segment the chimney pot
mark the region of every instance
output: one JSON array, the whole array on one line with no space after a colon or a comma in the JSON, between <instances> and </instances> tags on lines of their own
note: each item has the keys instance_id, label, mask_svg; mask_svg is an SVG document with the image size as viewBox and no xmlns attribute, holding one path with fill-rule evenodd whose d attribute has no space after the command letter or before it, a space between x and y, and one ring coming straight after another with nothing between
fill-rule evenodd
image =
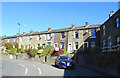
<instances>
[{"instance_id":1,"label":"chimney pot","mask_svg":"<svg viewBox=\"0 0 120 78\"><path fill-rule=\"evenodd\" d=\"M85 22L85 26L89 26L88 22Z\"/></svg>"},{"instance_id":2,"label":"chimney pot","mask_svg":"<svg viewBox=\"0 0 120 78\"><path fill-rule=\"evenodd\" d=\"M115 12L113 11L111 11L109 15L110 18Z\"/></svg>"},{"instance_id":3,"label":"chimney pot","mask_svg":"<svg viewBox=\"0 0 120 78\"><path fill-rule=\"evenodd\" d=\"M75 26L73 21L72 24L72 28L76 27Z\"/></svg>"},{"instance_id":4,"label":"chimney pot","mask_svg":"<svg viewBox=\"0 0 120 78\"><path fill-rule=\"evenodd\" d=\"M18 35L19 35L19 33L15 34Z\"/></svg>"},{"instance_id":5,"label":"chimney pot","mask_svg":"<svg viewBox=\"0 0 120 78\"><path fill-rule=\"evenodd\" d=\"M48 31L52 30L50 29L52 28L48 28Z\"/></svg>"},{"instance_id":6,"label":"chimney pot","mask_svg":"<svg viewBox=\"0 0 120 78\"><path fill-rule=\"evenodd\" d=\"M26 34L26 32L23 32L23 34Z\"/></svg>"},{"instance_id":7,"label":"chimney pot","mask_svg":"<svg viewBox=\"0 0 120 78\"><path fill-rule=\"evenodd\" d=\"M33 33L33 30L31 29L30 33Z\"/></svg>"},{"instance_id":8,"label":"chimney pot","mask_svg":"<svg viewBox=\"0 0 120 78\"><path fill-rule=\"evenodd\" d=\"M6 36L7 35L4 35L4 39Z\"/></svg>"}]
</instances>

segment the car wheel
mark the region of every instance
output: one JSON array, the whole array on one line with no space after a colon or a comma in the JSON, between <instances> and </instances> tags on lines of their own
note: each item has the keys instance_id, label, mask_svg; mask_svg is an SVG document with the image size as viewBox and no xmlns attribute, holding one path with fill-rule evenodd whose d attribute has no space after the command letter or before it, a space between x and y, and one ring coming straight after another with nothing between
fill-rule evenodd
<instances>
[{"instance_id":1,"label":"car wheel","mask_svg":"<svg viewBox=\"0 0 120 78\"><path fill-rule=\"evenodd\" d=\"M62 68L60 64L58 66L60 70Z\"/></svg>"}]
</instances>

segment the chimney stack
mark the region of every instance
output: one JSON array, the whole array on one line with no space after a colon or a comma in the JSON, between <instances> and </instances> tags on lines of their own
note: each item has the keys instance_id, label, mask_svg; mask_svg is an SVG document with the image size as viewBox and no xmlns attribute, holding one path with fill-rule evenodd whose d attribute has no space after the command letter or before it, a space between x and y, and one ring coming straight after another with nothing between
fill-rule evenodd
<instances>
[{"instance_id":1,"label":"chimney stack","mask_svg":"<svg viewBox=\"0 0 120 78\"><path fill-rule=\"evenodd\" d=\"M50 29L52 28L48 28L48 31L52 30Z\"/></svg>"},{"instance_id":2,"label":"chimney stack","mask_svg":"<svg viewBox=\"0 0 120 78\"><path fill-rule=\"evenodd\" d=\"M31 29L30 33L33 33L33 30Z\"/></svg>"},{"instance_id":3,"label":"chimney stack","mask_svg":"<svg viewBox=\"0 0 120 78\"><path fill-rule=\"evenodd\" d=\"M27 33L25 32L23 32L23 35Z\"/></svg>"},{"instance_id":4,"label":"chimney stack","mask_svg":"<svg viewBox=\"0 0 120 78\"><path fill-rule=\"evenodd\" d=\"M110 18L114 13L114 11L111 11L109 15Z\"/></svg>"},{"instance_id":5,"label":"chimney stack","mask_svg":"<svg viewBox=\"0 0 120 78\"><path fill-rule=\"evenodd\" d=\"M73 21L72 24L72 28L76 27L75 26Z\"/></svg>"},{"instance_id":6,"label":"chimney stack","mask_svg":"<svg viewBox=\"0 0 120 78\"><path fill-rule=\"evenodd\" d=\"M4 39L6 36L7 35L4 35Z\"/></svg>"},{"instance_id":7,"label":"chimney stack","mask_svg":"<svg viewBox=\"0 0 120 78\"><path fill-rule=\"evenodd\" d=\"M18 36L19 34L20 33L15 34Z\"/></svg>"},{"instance_id":8,"label":"chimney stack","mask_svg":"<svg viewBox=\"0 0 120 78\"><path fill-rule=\"evenodd\" d=\"M85 22L85 26L89 26L88 22Z\"/></svg>"}]
</instances>

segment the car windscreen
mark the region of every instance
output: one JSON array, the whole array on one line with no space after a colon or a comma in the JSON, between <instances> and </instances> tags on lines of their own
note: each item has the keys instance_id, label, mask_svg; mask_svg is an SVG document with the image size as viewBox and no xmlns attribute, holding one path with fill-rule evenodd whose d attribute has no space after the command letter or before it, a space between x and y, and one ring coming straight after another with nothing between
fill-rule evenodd
<instances>
[{"instance_id":1,"label":"car windscreen","mask_svg":"<svg viewBox=\"0 0 120 78\"><path fill-rule=\"evenodd\" d=\"M60 59L65 60L72 60L70 59L72 58L68 57L61 56Z\"/></svg>"}]
</instances>

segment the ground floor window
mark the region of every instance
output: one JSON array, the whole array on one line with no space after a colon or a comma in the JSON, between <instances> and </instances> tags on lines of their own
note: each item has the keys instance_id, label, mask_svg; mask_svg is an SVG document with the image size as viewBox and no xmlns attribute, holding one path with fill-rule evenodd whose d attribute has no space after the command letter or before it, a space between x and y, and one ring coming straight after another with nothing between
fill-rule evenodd
<instances>
[{"instance_id":1,"label":"ground floor window","mask_svg":"<svg viewBox=\"0 0 120 78\"><path fill-rule=\"evenodd\" d=\"M95 46L95 42L91 42L91 47L94 47Z\"/></svg>"},{"instance_id":2,"label":"ground floor window","mask_svg":"<svg viewBox=\"0 0 120 78\"><path fill-rule=\"evenodd\" d=\"M43 44L42 47L45 48L45 44Z\"/></svg>"},{"instance_id":3,"label":"ground floor window","mask_svg":"<svg viewBox=\"0 0 120 78\"><path fill-rule=\"evenodd\" d=\"M117 45L120 45L120 36L118 36L117 39Z\"/></svg>"},{"instance_id":4,"label":"ground floor window","mask_svg":"<svg viewBox=\"0 0 120 78\"><path fill-rule=\"evenodd\" d=\"M79 49L78 48L78 42L75 42L75 50Z\"/></svg>"},{"instance_id":5,"label":"ground floor window","mask_svg":"<svg viewBox=\"0 0 120 78\"><path fill-rule=\"evenodd\" d=\"M48 45L51 45L51 42L48 42Z\"/></svg>"},{"instance_id":6,"label":"ground floor window","mask_svg":"<svg viewBox=\"0 0 120 78\"><path fill-rule=\"evenodd\" d=\"M88 42L84 42L83 47L83 49L88 48Z\"/></svg>"},{"instance_id":7,"label":"ground floor window","mask_svg":"<svg viewBox=\"0 0 120 78\"><path fill-rule=\"evenodd\" d=\"M64 43L61 43L61 48L64 49Z\"/></svg>"}]
</instances>

